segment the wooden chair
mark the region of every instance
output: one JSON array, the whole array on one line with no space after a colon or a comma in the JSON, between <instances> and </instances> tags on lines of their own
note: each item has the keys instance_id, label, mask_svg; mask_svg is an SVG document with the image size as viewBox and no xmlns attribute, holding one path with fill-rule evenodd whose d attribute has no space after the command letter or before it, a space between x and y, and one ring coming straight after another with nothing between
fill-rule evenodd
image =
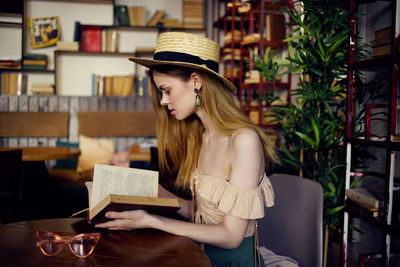
<instances>
[{"instance_id":1,"label":"wooden chair","mask_svg":"<svg viewBox=\"0 0 400 267\"><path fill-rule=\"evenodd\" d=\"M22 150L16 149L17 150L1 151L0 154L0 224L8 223L12 222L17 221L21 214L20 205L21 205L22 183Z\"/></svg>"},{"instance_id":2,"label":"wooden chair","mask_svg":"<svg viewBox=\"0 0 400 267\"><path fill-rule=\"evenodd\" d=\"M289 257L297 261L301 267L321 267L323 256L323 193L322 186L317 182L309 179L291 175L283 174L274 174L270 178L275 194L275 205L270 208L266 208L264 218L258 220L259 226L258 230L260 247L264 246L276 254Z\"/></svg>"}]
</instances>

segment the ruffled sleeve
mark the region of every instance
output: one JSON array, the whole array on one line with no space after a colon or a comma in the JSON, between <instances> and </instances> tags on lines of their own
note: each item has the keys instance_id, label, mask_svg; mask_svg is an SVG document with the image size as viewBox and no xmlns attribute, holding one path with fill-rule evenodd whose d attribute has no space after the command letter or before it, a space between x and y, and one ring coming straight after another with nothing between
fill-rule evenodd
<instances>
[{"instance_id":1,"label":"ruffled sleeve","mask_svg":"<svg viewBox=\"0 0 400 267\"><path fill-rule=\"evenodd\" d=\"M243 190L233 185L224 179L216 177L204 176L199 179L195 179L196 194L202 198L215 204L217 209L227 214L246 219L256 219L264 217L264 206L270 207L274 205L274 192L272 186L268 177L264 174L260 184L256 189L250 190Z\"/></svg>"}]
</instances>

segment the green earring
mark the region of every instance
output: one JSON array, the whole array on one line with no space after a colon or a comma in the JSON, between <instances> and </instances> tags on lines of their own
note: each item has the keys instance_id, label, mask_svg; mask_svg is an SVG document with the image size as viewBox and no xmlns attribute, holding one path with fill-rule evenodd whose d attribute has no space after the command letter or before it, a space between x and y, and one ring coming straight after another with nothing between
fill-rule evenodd
<instances>
[{"instance_id":1,"label":"green earring","mask_svg":"<svg viewBox=\"0 0 400 267\"><path fill-rule=\"evenodd\" d=\"M199 107L201 103L201 98L199 94L199 89L195 88L194 91L196 94L195 103L196 107Z\"/></svg>"}]
</instances>

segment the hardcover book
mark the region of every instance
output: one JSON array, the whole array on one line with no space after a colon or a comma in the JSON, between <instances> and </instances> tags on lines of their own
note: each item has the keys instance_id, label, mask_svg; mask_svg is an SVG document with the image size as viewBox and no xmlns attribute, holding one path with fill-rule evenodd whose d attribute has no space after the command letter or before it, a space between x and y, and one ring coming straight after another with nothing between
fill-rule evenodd
<instances>
[{"instance_id":1,"label":"hardcover book","mask_svg":"<svg viewBox=\"0 0 400 267\"><path fill-rule=\"evenodd\" d=\"M151 213L167 216L169 215L173 216L180 207L177 199L173 198L158 198L158 172L154 171L114 166L96 164L94 170L93 182L86 182L89 195L89 201L88 222L95 224L109 220L105 216L106 211L122 211L139 209L143 209Z\"/></svg>"},{"instance_id":2,"label":"hardcover book","mask_svg":"<svg viewBox=\"0 0 400 267\"><path fill-rule=\"evenodd\" d=\"M81 47L82 51L100 52L101 50L101 30L100 26L88 26L86 25L81 27Z\"/></svg>"},{"instance_id":3,"label":"hardcover book","mask_svg":"<svg viewBox=\"0 0 400 267\"><path fill-rule=\"evenodd\" d=\"M157 26L158 24L164 16L165 15L165 11L163 10L156 10L152 17L151 17L147 23L147 26Z\"/></svg>"}]
</instances>

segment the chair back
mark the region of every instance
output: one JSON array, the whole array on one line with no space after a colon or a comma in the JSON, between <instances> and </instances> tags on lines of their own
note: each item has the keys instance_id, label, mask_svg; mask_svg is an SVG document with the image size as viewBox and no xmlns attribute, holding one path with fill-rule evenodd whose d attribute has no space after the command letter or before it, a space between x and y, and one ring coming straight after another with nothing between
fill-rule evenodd
<instances>
[{"instance_id":1,"label":"chair back","mask_svg":"<svg viewBox=\"0 0 400 267\"><path fill-rule=\"evenodd\" d=\"M10 222L17 221L19 216L19 207L21 199L22 177L22 149L15 149L17 150L0 151L0 223L6 223Z\"/></svg>"},{"instance_id":2,"label":"chair back","mask_svg":"<svg viewBox=\"0 0 400 267\"><path fill-rule=\"evenodd\" d=\"M259 226L258 230L260 246L264 246L278 255L287 256L298 261L301 267L322 267L323 249L323 193L322 186L317 182L309 179L291 175L283 174L274 174L270 178L275 194L275 206L265 209L265 218L258 220Z\"/></svg>"}]
</instances>

